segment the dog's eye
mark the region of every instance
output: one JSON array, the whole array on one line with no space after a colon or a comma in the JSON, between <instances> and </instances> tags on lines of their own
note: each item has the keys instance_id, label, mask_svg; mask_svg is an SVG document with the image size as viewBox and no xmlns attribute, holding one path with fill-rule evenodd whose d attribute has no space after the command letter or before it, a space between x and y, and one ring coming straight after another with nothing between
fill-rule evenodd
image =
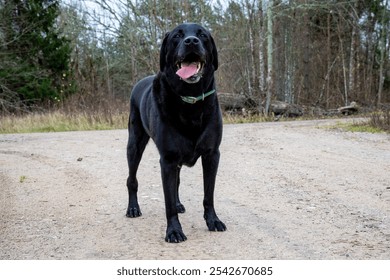
<instances>
[{"instance_id":1,"label":"dog's eye","mask_svg":"<svg viewBox=\"0 0 390 280\"><path fill-rule=\"evenodd\" d=\"M184 37L184 34L181 32L177 33L172 37L175 38L180 38Z\"/></svg>"}]
</instances>

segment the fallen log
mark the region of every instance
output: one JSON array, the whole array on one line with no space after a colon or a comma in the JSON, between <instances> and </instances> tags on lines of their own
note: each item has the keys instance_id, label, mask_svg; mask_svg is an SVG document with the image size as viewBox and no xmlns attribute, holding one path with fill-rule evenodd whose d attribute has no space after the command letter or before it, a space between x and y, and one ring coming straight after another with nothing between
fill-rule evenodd
<instances>
[{"instance_id":1,"label":"fallen log","mask_svg":"<svg viewBox=\"0 0 390 280\"><path fill-rule=\"evenodd\" d=\"M291 117L295 117L302 116L303 114L303 108L295 104L291 104L281 101L273 101L270 106L270 110L274 115L278 116Z\"/></svg>"},{"instance_id":2,"label":"fallen log","mask_svg":"<svg viewBox=\"0 0 390 280\"><path fill-rule=\"evenodd\" d=\"M359 110L359 108L356 102L351 102L349 106L347 106L341 107L337 109L338 112L345 115L349 115L357 113Z\"/></svg>"},{"instance_id":3,"label":"fallen log","mask_svg":"<svg viewBox=\"0 0 390 280\"><path fill-rule=\"evenodd\" d=\"M222 110L225 111L237 110L241 110L246 107L246 103L247 99L244 95L239 94L227 93L218 93L219 104L220 104Z\"/></svg>"}]
</instances>

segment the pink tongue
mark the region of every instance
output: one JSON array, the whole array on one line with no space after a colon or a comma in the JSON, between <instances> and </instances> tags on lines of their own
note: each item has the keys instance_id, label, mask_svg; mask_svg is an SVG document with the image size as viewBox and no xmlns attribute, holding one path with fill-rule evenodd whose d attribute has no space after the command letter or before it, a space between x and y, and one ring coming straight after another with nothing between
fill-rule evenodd
<instances>
[{"instance_id":1,"label":"pink tongue","mask_svg":"<svg viewBox=\"0 0 390 280\"><path fill-rule=\"evenodd\" d=\"M175 73L183 79L186 79L194 75L198 72L196 64L192 64L188 65L184 65Z\"/></svg>"}]
</instances>

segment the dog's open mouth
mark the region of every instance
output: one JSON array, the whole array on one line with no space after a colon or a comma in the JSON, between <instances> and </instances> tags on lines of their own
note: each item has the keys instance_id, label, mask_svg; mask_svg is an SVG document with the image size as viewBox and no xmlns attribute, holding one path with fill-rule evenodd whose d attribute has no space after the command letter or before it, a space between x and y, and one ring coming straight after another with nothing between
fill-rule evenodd
<instances>
[{"instance_id":1,"label":"dog's open mouth","mask_svg":"<svg viewBox=\"0 0 390 280\"><path fill-rule=\"evenodd\" d=\"M202 71L205 63L201 61L181 61L176 64L176 65L178 69L176 73L182 80L188 83L196 83L201 79L202 75Z\"/></svg>"}]
</instances>

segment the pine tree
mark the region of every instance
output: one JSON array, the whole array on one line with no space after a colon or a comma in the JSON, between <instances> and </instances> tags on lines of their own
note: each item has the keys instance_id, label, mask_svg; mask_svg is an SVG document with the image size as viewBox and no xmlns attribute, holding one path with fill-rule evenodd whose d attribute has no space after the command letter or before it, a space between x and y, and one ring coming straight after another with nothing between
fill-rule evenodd
<instances>
[{"instance_id":1,"label":"pine tree","mask_svg":"<svg viewBox=\"0 0 390 280\"><path fill-rule=\"evenodd\" d=\"M0 101L2 106L1 110L17 107L21 103L29 105L41 105L48 102L58 101L71 91L69 64L71 50L69 41L60 36L56 23L59 12L59 4L57 0L2 0L0 4Z\"/></svg>"}]
</instances>

